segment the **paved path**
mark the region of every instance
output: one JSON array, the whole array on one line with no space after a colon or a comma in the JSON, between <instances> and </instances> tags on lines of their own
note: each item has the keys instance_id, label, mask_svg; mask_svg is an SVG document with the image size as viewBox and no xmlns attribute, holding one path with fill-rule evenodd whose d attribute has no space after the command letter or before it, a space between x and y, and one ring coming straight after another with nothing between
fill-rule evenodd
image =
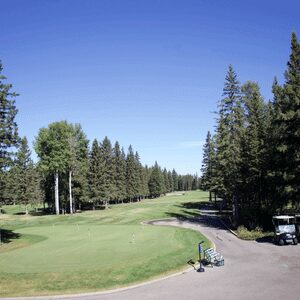
<instances>
[{"instance_id":1,"label":"paved path","mask_svg":"<svg viewBox=\"0 0 300 300\"><path fill-rule=\"evenodd\" d=\"M161 300L192 299L231 299L300 299L300 244L296 246L291 245L279 247L267 242L263 243L259 243L254 241L244 241L240 240L224 228L218 219L214 216L203 215L192 222L182 222L174 220L154 222L158 225L178 226L195 229L200 231L215 243L217 249L225 258L225 267L206 267L204 273L199 273L192 271L186 273L153 283L122 291L106 294L99 294L86 296L64 297L64 299L70 299L93 300L97 299L104 300L138 300L157 299Z\"/></svg>"}]
</instances>

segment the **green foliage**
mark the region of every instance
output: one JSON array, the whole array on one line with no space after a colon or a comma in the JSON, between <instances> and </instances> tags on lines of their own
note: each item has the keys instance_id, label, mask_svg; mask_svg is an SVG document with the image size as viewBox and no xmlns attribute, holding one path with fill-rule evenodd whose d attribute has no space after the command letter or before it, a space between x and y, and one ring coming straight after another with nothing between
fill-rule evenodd
<instances>
[{"instance_id":1,"label":"green foliage","mask_svg":"<svg viewBox=\"0 0 300 300\"><path fill-rule=\"evenodd\" d=\"M274 113L274 120L273 124L275 133L274 138L276 142L276 146L273 154L277 161L273 169L278 187L275 191L279 194L278 197L281 202L286 202L291 201L297 205L300 203L300 168L300 150L299 146L300 142L300 132L299 128L300 120L300 45L294 32L292 35L290 60L288 62L288 67L285 73L285 77L286 81L284 85L280 87L276 81L273 88L274 94Z\"/></svg>"},{"instance_id":2,"label":"green foliage","mask_svg":"<svg viewBox=\"0 0 300 300\"><path fill-rule=\"evenodd\" d=\"M72 160L72 153L70 145L70 141L73 135L72 126L65 121L51 123L47 128L41 128L35 142L35 150L38 155L40 159L40 165L41 169L47 173L61 172L62 173L67 171L70 164Z\"/></svg>"},{"instance_id":3,"label":"green foliage","mask_svg":"<svg viewBox=\"0 0 300 300\"><path fill-rule=\"evenodd\" d=\"M137 159L134 153L132 146L130 144L128 151L126 161L126 181L127 197L130 201L135 199L139 196L140 182L140 178L139 174L138 169Z\"/></svg>"},{"instance_id":4,"label":"green foliage","mask_svg":"<svg viewBox=\"0 0 300 300\"><path fill-rule=\"evenodd\" d=\"M268 118L269 108L262 98L258 84L250 81L249 81L242 86L242 98L245 109L245 127L243 133L241 144L241 156L242 160L241 164L239 194L241 194L241 200L243 206L252 207L261 207L262 202L267 193L263 190L263 186L266 185L267 169L267 151L266 147L269 128Z\"/></svg>"},{"instance_id":5,"label":"green foliage","mask_svg":"<svg viewBox=\"0 0 300 300\"><path fill-rule=\"evenodd\" d=\"M245 226L241 225L243 226L239 226L236 232L239 238L243 239L244 240L255 240L269 237L273 236L273 233L271 232L264 232L260 227L256 227L256 228L252 230L248 230Z\"/></svg>"},{"instance_id":6,"label":"green foliage","mask_svg":"<svg viewBox=\"0 0 300 300\"><path fill-rule=\"evenodd\" d=\"M230 204L233 208L233 223L238 224L243 224L253 228L258 225L268 226L262 217L283 209L288 204L292 203L295 208L300 208L300 132L299 128L300 120L300 45L294 32L291 43L291 53L285 77L285 82L281 87L275 77L273 88L274 97L273 102L265 103L260 93L260 89L257 83L248 81L240 89L236 74L230 65L226 78L223 91L224 98L220 101L216 132L213 138L208 135L204 150L202 183L204 187L215 191L218 197L223 198L224 204ZM248 211L252 211L252 215L246 216ZM210 173L210 162L213 166Z\"/></svg>"},{"instance_id":7,"label":"green foliage","mask_svg":"<svg viewBox=\"0 0 300 300\"><path fill-rule=\"evenodd\" d=\"M216 192L228 202L232 203L236 209L238 205L235 201L239 200L235 197L239 182L239 175L241 160L241 139L243 131L244 117L244 112L241 103L241 96L239 82L236 74L231 65L230 64L225 80L223 91L224 98L221 100L217 128L216 139L216 172L214 182ZM236 214L238 212L234 210Z\"/></svg>"},{"instance_id":8,"label":"green foliage","mask_svg":"<svg viewBox=\"0 0 300 300\"><path fill-rule=\"evenodd\" d=\"M0 60L0 187L0 205L7 200L5 192L6 192L5 185L7 181L8 175L6 173L9 168L13 165L14 152L14 148L18 145L19 140L17 126L15 119L16 115L18 111L15 104L15 98L19 95L16 93L11 91L12 85L5 83L6 77L2 73L3 68Z\"/></svg>"},{"instance_id":9,"label":"green foliage","mask_svg":"<svg viewBox=\"0 0 300 300\"><path fill-rule=\"evenodd\" d=\"M39 173L36 167L35 167L31 158L31 154L26 137L24 137L21 141L19 149L17 153L17 158L16 162L14 166L10 171L14 179L14 187L13 191L14 191L17 203L26 206L26 213L28 213L27 206L29 203L32 206L38 206L42 201L43 195L40 184L41 184L40 177Z\"/></svg>"},{"instance_id":10,"label":"green foliage","mask_svg":"<svg viewBox=\"0 0 300 300\"><path fill-rule=\"evenodd\" d=\"M118 142L116 142L114 147L113 149L113 153L115 169L114 180L116 188L115 199L118 201L123 201L125 200L127 196L126 191L126 157L123 147L121 150Z\"/></svg>"},{"instance_id":11,"label":"green foliage","mask_svg":"<svg viewBox=\"0 0 300 300\"><path fill-rule=\"evenodd\" d=\"M101 194L99 183L101 175L102 174L98 171L102 169L101 160L101 152L99 144L96 138L93 142L91 150L89 157L89 171L88 175L89 191L89 199L93 204L97 204L100 200L100 192Z\"/></svg>"},{"instance_id":12,"label":"green foliage","mask_svg":"<svg viewBox=\"0 0 300 300\"><path fill-rule=\"evenodd\" d=\"M201 186L204 190L213 191L214 189L214 181L216 170L216 159L215 146L210 132L208 131L205 144L203 148L203 156L201 172L202 172L201 182Z\"/></svg>"},{"instance_id":13,"label":"green foliage","mask_svg":"<svg viewBox=\"0 0 300 300\"><path fill-rule=\"evenodd\" d=\"M164 192L164 188L163 175L161 169L156 161L155 164L153 168L149 179L149 184L148 182L150 195L152 197L158 197Z\"/></svg>"}]
</instances>

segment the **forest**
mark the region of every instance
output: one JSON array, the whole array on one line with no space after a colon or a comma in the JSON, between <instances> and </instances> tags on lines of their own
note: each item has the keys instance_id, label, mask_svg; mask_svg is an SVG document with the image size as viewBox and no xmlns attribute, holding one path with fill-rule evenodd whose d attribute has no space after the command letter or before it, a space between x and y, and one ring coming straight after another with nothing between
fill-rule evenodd
<instances>
[{"instance_id":1,"label":"forest","mask_svg":"<svg viewBox=\"0 0 300 300\"><path fill-rule=\"evenodd\" d=\"M296 33L292 33L290 56L284 76L285 80L283 84L279 83L275 76L272 88L273 99L266 102L261 94L259 83L252 81L248 81L241 86L236 73L231 65L226 75L223 91L223 97L218 104L217 118L214 134L208 132L204 149L202 171L202 187L210 192L210 198L221 198L223 207L232 207L232 221L235 226L242 224L251 229L260 226L266 229L270 224L272 214L291 212L297 212L300 208L300 58L300 46Z\"/></svg>"},{"instance_id":2,"label":"forest","mask_svg":"<svg viewBox=\"0 0 300 300\"><path fill-rule=\"evenodd\" d=\"M139 154L130 145L126 154L117 140L113 146L111 142L107 136L100 142L96 139L89 146L89 141L80 124L71 124L66 121L50 123L47 128L40 128L34 144L34 149L38 156L38 162L33 161L30 148L26 137L20 137L18 133L18 126L15 119L18 112L15 100L18 94L11 91L12 85L6 83L6 76L0 75L0 203L1 204L18 204L23 206L27 215L29 207L37 208L44 204L48 211L58 214L67 212L72 214L78 210L85 209L108 208L109 204L135 201L139 201L145 198L154 198L173 191L195 190L199 188L199 180L197 175L179 175L175 170L169 171L165 168L161 168L157 162L151 167L141 165ZM0 74L3 68L0 63Z\"/></svg>"}]
</instances>

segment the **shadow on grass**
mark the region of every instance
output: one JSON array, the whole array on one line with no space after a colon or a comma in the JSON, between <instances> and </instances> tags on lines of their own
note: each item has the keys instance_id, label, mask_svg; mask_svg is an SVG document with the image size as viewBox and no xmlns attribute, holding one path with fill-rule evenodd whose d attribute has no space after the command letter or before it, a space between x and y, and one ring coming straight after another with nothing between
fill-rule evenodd
<instances>
[{"instance_id":1,"label":"shadow on grass","mask_svg":"<svg viewBox=\"0 0 300 300\"><path fill-rule=\"evenodd\" d=\"M220 207L221 201L217 201L216 206L214 202L206 201L202 201L200 202L186 202L179 205L177 207L181 208L180 212L175 213L173 212L166 212L167 215L172 218L175 218L180 221L184 221L201 224L203 226L220 229L226 230L226 229L220 220L220 217L225 217L231 212L225 211L227 212L221 212L217 209Z\"/></svg>"},{"instance_id":2,"label":"shadow on grass","mask_svg":"<svg viewBox=\"0 0 300 300\"><path fill-rule=\"evenodd\" d=\"M0 229L1 239L1 243L2 243L6 244L11 242L14 239L18 239L22 236L18 233L16 233L11 230L4 229Z\"/></svg>"}]
</instances>

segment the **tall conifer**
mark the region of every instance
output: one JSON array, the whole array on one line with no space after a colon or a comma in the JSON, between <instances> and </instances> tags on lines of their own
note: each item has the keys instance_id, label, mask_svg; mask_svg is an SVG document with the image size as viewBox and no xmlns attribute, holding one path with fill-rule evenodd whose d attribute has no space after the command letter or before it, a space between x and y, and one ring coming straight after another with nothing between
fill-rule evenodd
<instances>
[{"instance_id":1,"label":"tall conifer","mask_svg":"<svg viewBox=\"0 0 300 300\"><path fill-rule=\"evenodd\" d=\"M14 149L18 144L19 139L18 136L17 125L15 119L16 115L18 111L15 104L15 98L19 95L16 93L11 91L12 85L6 83L6 77L2 73L3 68L0 60L0 206L5 200L5 193L6 172L11 165L12 167L14 155ZM0 211L1 214L1 208Z\"/></svg>"}]
</instances>

